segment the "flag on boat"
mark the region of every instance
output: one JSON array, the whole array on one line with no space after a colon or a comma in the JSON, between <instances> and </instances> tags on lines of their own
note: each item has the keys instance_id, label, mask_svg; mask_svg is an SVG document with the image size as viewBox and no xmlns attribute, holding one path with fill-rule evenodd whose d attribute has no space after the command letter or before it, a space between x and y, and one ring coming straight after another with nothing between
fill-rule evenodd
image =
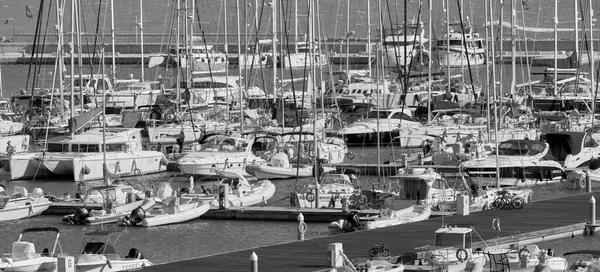
<instances>
[{"instance_id":1,"label":"flag on boat","mask_svg":"<svg viewBox=\"0 0 600 272\"><path fill-rule=\"evenodd\" d=\"M527 3L523 0L522 1L522 3L523 9L529 11L530 9Z\"/></svg>"},{"instance_id":2,"label":"flag on boat","mask_svg":"<svg viewBox=\"0 0 600 272\"><path fill-rule=\"evenodd\" d=\"M25 13L27 17L32 18L33 18L33 14L29 6L27 4L25 7Z\"/></svg>"}]
</instances>

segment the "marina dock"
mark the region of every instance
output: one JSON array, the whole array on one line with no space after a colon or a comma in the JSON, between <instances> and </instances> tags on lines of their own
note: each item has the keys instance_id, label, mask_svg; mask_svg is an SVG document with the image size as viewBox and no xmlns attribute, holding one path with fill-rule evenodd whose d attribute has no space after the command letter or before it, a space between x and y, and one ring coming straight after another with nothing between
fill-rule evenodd
<instances>
[{"instance_id":1,"label":"marina dock","mask_svg":"<svg viewBox=\"0 0 600 272\"><path fill-rule=\"evenodd\" d=\"M250 249L147 267L143 271L197 271L203 268L208 268L212 271L248 271L250 256L254 251L258 256L259 271L313 271L327 269L327 245L331 243L342 243L344 252L350 259L368 257L368 252L371 247L385 241L393 257L406 252L414 252L416 247L434 244L434 231L443 225L455 226L473 226L477 234L473 237L478 241L477 235L489 245L512 243L529 239L549 239L553 236L564 237L581 234L589 215L589 200L593 195L597 200L600 196L600 192L596 192L529 203L521 210L499 210L478 212L467 216L448 216L433 218L425 221L366 231L360 231L271 246ZM489 226L495 217L501 221L501 231L498 239L494 239L494 230ZM235 235L256 235L254 234L236 233ZM480 242L475 245L480 248L484 243ZM308 228L309 232L311 228L310 222Z\"/></svg>"}]
</instances>

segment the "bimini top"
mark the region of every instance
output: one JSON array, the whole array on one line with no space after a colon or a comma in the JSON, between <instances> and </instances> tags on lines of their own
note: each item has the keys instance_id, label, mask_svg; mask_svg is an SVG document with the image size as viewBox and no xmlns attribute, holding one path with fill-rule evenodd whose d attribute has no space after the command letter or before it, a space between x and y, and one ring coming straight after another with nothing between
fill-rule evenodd
<instances>
[{"instance_id":1,"label":"bimini top","mask_svg":"<svg viewBox=\"0 0 600 272\"><path fill-rule=\"evenodd\" d=\"M505 141L499 144L498 149L498 155L509 156L533 156L543 152L546 148L546 144L542 141L528 140L508 140L510 141Z\"/></svg>"},{"instance_id":2,"label":"bimini top","mask_svg":"<svg viewBox=\"0 0 600 272\"><path fill-rule=\"evenodd\" d=\"M556 146L561 149L567 154L571 154L576 155L580 153L582 148L582 142L584 141L586 134L585 132L558 132L554 133L548 133L541 136L542 139L546 141L549 145L554 156L555 151L553 147Z\"/></svg>"}]
</instances>

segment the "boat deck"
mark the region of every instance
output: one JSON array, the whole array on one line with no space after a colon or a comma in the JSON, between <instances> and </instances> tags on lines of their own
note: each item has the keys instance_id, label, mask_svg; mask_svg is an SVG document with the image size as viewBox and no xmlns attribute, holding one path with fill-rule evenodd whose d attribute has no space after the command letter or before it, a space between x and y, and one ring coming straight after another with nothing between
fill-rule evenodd
<instances>
[{"instance_id":1,"label":"boat deck","mask_svg":"<svg viewBox=\"0 0 600 272\"><path fill-rule=\"evenodd\" d=\"M513 241L512 235L518 231L520 240L537 237L547 237L553 234L579 232L580 234L589 215L589 201L591 196L600 198L600 192L596 192L541 201L527 204L524 209L508 211L504 210L488 211L474 213L468 216L453 216L433 218L425 221L367 231L360 231L296 242L245 250L181 261L144 268L145 271L198 271L198 269L206 269L212 271L248 271L250 264L250 255L254 252L258 255L259 271L311 271L327 269L326 265L327 245L331 243L343 243L343 251L350 259L368 257L368 252L371 247L382 242L386 242L388 248L393 256L412 251L417 247L434 244L434 231L444 224L452 225L473 226L478 235L489 242L494 242L494 235L493 230L490 226L493 219L497 217L501 222L501 231L499 235L498 243L509 243ZM255 235L251 234L238 233L238 235ZM312 228L309 222L308 229Z\"/></svg>"}]
</instances>

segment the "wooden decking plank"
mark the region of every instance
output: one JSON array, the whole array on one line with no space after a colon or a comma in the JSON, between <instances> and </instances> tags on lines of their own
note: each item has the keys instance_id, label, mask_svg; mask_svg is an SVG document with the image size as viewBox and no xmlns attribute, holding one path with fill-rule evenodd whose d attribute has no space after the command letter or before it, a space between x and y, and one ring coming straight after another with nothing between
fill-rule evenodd
<instances>
[{"instance_id":1,"label":"wooden decking plank","mask_svg":"<svg viewBox=\"0 0 600 272\"><path fill-rule=\"evenodd\" d=\"M214 271L244 271L248 270L250 256L253 251L259 256L259 271L312 271L326 268L326 249L328 244L336 242L343 243L344 253L350 258L367 257L369 248L384 241L393 255L399 255L405 252L414 251L415 247L434 244L434 231L444 224L452 225L472 225L480 236L487 241L495 236L490 224L493 218L498 217L501 222L501 237L510 237L516 230L522 234L586 222L589 216L588 201L592 195L596 198L600 198L600 192L528 203L523 210L502 210L478 212L465 217L459 216L441 217L419 222L397 226L367 231L362 231L318 238L304 241L264 247L176 262L146 268L147 271L197 271L198 269ZM474 235L474 241L479 241L478 237Z\"/></svg>"}]
</instances>

